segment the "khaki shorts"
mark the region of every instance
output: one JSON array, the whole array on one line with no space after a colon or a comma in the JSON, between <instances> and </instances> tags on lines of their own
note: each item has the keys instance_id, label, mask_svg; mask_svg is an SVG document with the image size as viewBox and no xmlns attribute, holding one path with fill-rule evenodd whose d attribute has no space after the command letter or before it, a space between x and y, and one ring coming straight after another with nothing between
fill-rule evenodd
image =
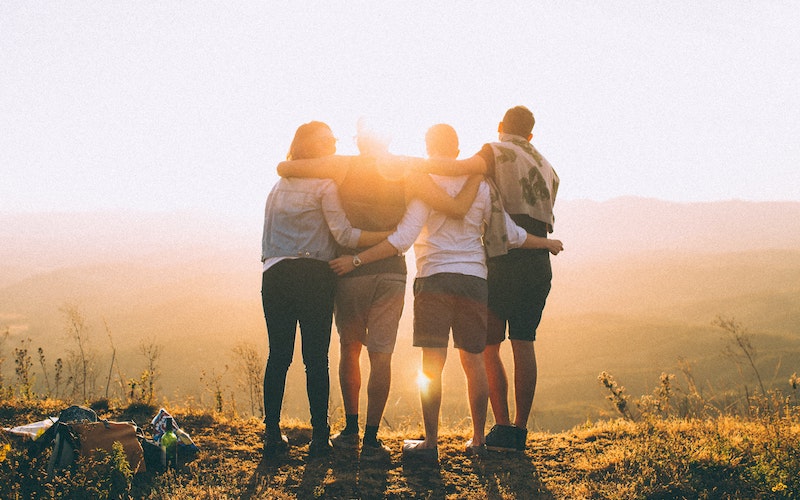
<instances>
[{"instance_id":1,"label":"khaki shorts","mask_svg":"<svg viewBox=\"0 0 800 500\"><path fill-rule=\"evenodd\" d=\"M395 346L398 328L404 305L406 275L393 273L379 273L379 274L340 278L338 282L335 300L335 320L340 339L340 343L344 345L358 342L366 346L369 352L392 353Z\"/></svg>"}]
</instances>

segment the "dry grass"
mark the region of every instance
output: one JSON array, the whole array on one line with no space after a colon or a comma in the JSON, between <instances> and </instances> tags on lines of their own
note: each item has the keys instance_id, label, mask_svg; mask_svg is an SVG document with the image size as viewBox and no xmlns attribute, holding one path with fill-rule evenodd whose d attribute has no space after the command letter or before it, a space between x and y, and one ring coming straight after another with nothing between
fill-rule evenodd
<instances>
[{"instance_id":1,"label":"dry grass","mask_svg":"<svg viewBox=\"0 0 800 500\"><path fill-rule=\"evenodd\" d=\"M134 478L129 494L134 498L208 499L241 498L331 498L521 499L550 498L796 498L800 492L800 424L797 419L763 422L727 417L695 421L667 419L638 422L611 420L588 424L563 433L530 433L525 454L492 453L482 458L469 458L461 451L468 435L466 428L445 430L440 441L440 467L403 464L400 451L404 439L418 437L418 431L382 432L380 436L393 451L392 463L383 467L359 463L357 454L337 453L322 459L308 458L309 426L293 420L284 427L292 446L288 456L274 462L261 459L262 424L258 420L229 418L205 412L174 411L177 421L193 436L201 450L194 460L164 474L143 473ZM45 457L30 459L22 446L15 444L0 461L0 497L58 497L57 486L47 481L44 471ZM5 405L0 408L3 426L18 424L22 418L32 421L53 411L45 405L38 415L33 404L14 412L14 406ZM128 414L111 412L111 419Z\"/></svg>"}]
</instances>

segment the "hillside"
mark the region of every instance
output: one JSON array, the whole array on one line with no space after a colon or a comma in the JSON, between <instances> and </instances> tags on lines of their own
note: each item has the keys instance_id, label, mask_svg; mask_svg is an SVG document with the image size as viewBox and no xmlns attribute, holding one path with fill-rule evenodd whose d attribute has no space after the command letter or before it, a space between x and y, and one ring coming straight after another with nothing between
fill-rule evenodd
<instances>
[{"instance_id":1,"label":"hillside","mask_svg":"<svg viewBox=\"0 0 800 500\"><path fill-rule=\"evenodd\" d=\"M702 385L736 391L753 381L739 375L735 361L723 355L727 341L711 324L717 316L734 317L752 331L760 368L772 384L781 385L800 365L800 203L762 203L728 202L683 205L643 199L621 199L603 203L578 201L562 203L556 235L565 241L566 251L553 259L555 281L537 343L541 378L531 428L562 430L605 412L606 404L595 377L605 369L636 389L652 388L662 371L679 374L687 362ZM228 402L245 403L232 346L244 341L266 355L266 336L260 304L260 269L258 263L258 223L226 222L189 214L65 214L0 216L0 237L13 244L0 246L0 260L13 268L13 272L0 271L0 334L7 327L10 335L0 352L8 361L2 368L6 380L14 377L9 355L22 339L31 338L31 348L43 347L49 364L73 349L65 333L64 306L77 305L85 316L102 374L106 374L111 357L107 328L118 351L117 361L125 379L138 377L147 363L138 346L151 341L165 346L159 365L159 395L211 404L210 378L218 377ZM394 380L414 380L419 354L410 344L412 299L409 293L398 341ZM417 420L418 410L417 387L395 383L385 418L394 424ZM449 362L445 372L454 424L467 412L461 393L464 380L457 363ZM293 415L306 419L308 406L301 394L287 394L286 409ZM303 377L299 358L291 368L290 377ZM331 367L337 366L335 335L331 351ZM241 228L255 225L248 239ZM44 379L37 362L39 391ZM333 394L338 394L338 384L333 376ZM598 227L614 227L614 231L598 231ZM339 411L336 397L331 411Z\"/></svg>"},{"instance_id":2,"label":"hillside","mask_svg":"<svg viewBox=\"0 0 800 500\"><path fill-rule=\"evenodd\" d=\"M391 463L372 464L360 461L357 451L337 451L327 458L308 457L309 427L290 421L283 426L291 447L288 456L265 460L261 454L263 424L254 419L236 419L212 413L171 410L180 426L190 434L201 450L194 459L165 474L144 473L134 476L124 497L187 500L230 498L288 499L297 498L356 499L456 498L470 500L486 499L693 498L794 498L800 491L800 431L795 394L790 416L780 420L721 417L692 420L658 419L637 423L619 420L602 421L558 433L530 432L525 453L492 453L470 458L461 450L468 436L464 426L441 429L438 464L420 464L402 460L402 440L420 436L417 427L381 432L381 438L392 451ZM70 498L87 495L88 488L99 488L97 496L109 489L107 466L85 464L51 480L45 471L49 450L32 459L23 443L7 444L7 438L0 434L0 496L7 498ZM0 405L0 426L43 419L58 406L50 407ZM152 414L124 409L100 415L113 420L148 420Z\"/></svg>"}]
</instances>

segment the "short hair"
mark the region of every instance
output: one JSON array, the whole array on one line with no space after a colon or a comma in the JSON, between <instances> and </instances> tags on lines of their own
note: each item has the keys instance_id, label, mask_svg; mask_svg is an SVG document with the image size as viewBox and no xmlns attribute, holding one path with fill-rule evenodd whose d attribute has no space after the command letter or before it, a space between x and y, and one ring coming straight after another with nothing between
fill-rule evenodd
<instances>
[{"instance_id":1,"label":"short hair","mask_svg":"<svg viewBox=\"0 0 800 500\"><path fill-rule=\"evenodd\" d=\"M287 160L293 160L320 157L325 145L320 142L326 139L335 141L332 131L326 123L318 121L312 121L299 126L296 132L287 155Z\"/></svg>"},{"instance_id":2,"label":"short hair","mask_svg":"<svg viewBox=\"0 0 800 500\"><path fill-rule=\"evenodd\" d=\"M458 136L454 128L447 124L436 124L429 128L425 136L427 151L429 156L441 156L454 158L458 156L459 150L459 143Z\"/></svg>"},{"instance_id":3,"label":"short hair","mask_svg":"<svg viewBox=\"0 0 800 500\"><path fill-rule=\"evenodd\" d=\"M387 125L381 117L365 116L360 116L357 121L355 141L360 154L367 156L379 156L388 154L389 145L391 142L391 136L387 131Z\"/></svg>"},{"instance_id":4,"label":"short hair","mask_svg":"<svg viewBox=\"0 0 800 500\"><path fill-rule=\"evenodd\" d=\"M535 119L533 113L529 109L524 106L516 106L508 110L505 114L503 120L503 132L524 137L528 137L532 132L535 123Z\"/></svg>"}]
</instances>

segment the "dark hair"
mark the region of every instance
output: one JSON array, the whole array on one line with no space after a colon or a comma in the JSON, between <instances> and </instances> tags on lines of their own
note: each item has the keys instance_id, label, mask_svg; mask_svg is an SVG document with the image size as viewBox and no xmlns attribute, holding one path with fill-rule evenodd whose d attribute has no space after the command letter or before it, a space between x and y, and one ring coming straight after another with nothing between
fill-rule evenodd
<instances>
[{"instance_id":1,"label":"dark hair","mask_svg":"<svg viewBox=\"0 0 800 500\"><path fill-rule=\"evenodd\" d=\"M535 123L534 115L529 109L523 106L516 106L508 110L505 114L503 120L503 132L528 138L531 133Z\"/></svg>"},{"instance_id":2,"label":"dark hair","mask_svg":"<svg viewBox=\"0 0 800 500\"><path fill-rule=\"evenodd\" d=\"M429 156L434 156L457 157L459 150L459 142L457 134L454 128L447 124L436 124L429 128L425 136L427 151Z\"/></svg>"},{"instance_id":3,"label":"dark hair","mask_svg":"<svg viewBox=\"0 0 800 500\"><path fill-rule=\"evenodd\" d=\"M287 156L287 160L292 160L308 158L314 158L335 153L335 139L330 128L326 123L318 121L312 121L298 126ZM326 139L334 141L329 145L323 142Z\"/></svg>"}]
</instances>

